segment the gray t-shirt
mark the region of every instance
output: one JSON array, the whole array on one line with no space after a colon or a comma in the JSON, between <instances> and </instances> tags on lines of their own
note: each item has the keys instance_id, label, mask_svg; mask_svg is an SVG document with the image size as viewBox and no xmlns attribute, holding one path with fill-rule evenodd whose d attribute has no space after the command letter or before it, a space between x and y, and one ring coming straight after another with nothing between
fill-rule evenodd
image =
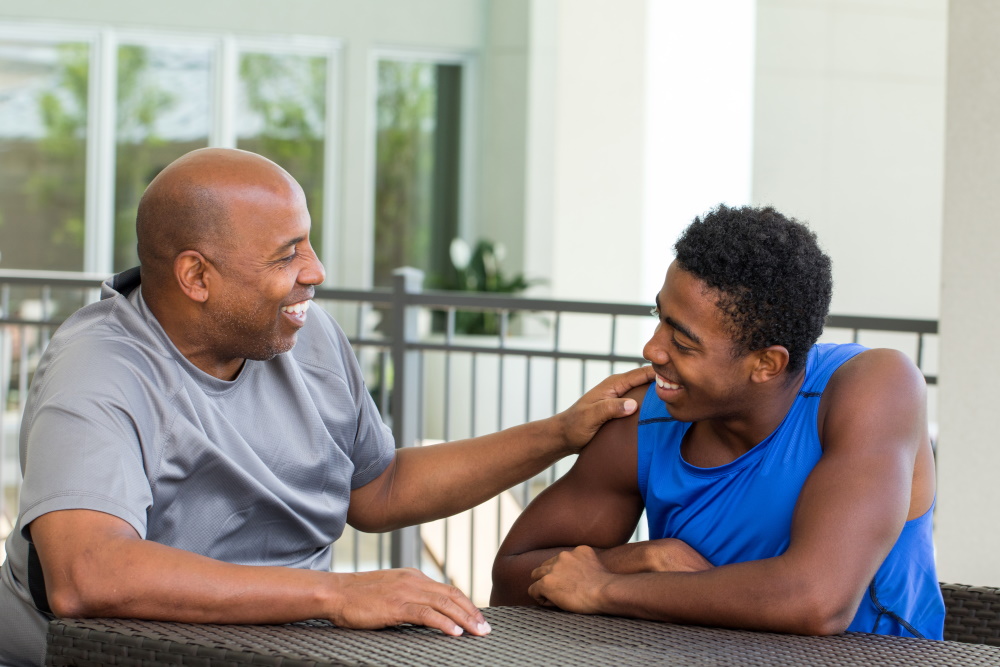
<instances>
[{"instance_id":1,"label":"gray t-shirt","mask_svg":"<svg viewBox=\"0 0 1000 667\"><path fill-rule=\"evenodd\" d=\"M326 312L313 307L293 349L268 361L247 361L235 381L223 381L202 372L179 353L141 298L137 276L123 277L117 292L109 279L102 289L102 300L78 311L53 336L33 379L21 428L20 453L23 476L19 519L6 544L7 560L0 572L0 664L40 664L44 654L45 598L39 563L25 526L48 511L87 509L111 514L131 524L140 537L231 563L328 569L332 544L343 532L351 490L367 484L384 471L394 455L392 434L379 417L346 336Z\"/></svg>"}]
</instances>

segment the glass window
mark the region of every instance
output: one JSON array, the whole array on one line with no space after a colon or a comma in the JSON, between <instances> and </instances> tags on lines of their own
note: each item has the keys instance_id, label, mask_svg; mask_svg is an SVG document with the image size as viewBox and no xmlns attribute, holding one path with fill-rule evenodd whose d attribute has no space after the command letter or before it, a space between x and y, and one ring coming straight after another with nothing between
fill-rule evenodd
<instances>
[{"instance_id":1,"label":"glass window","mask_svg":"<svg viewBox=\"0 0 1000 667\"><path fill-rule=\"evenodd\" d=\"M390 285L392 270L403 265L423 269L427 275L426 285L433 287L444 282L446 272L450 270L449 245L458 232L462 65L382 59L378 64L378 91L376 115L375 230L373 283L378 286Z\"/></svg>"},{"instance_id":2,"label":"glass window","mask_svg":"<svg viewBox=\"0 0 1000 667\"><path fill-rule=\"evenodd\" d=\"M118 48L114 255L114 271L120 271L137 265L135 218L139 199L149 181L170 162L188 151L208 145L211 122L212 79L211 75L212 53L206 48L123 45Z\"/></svg>"},{"instance_id":3,"label":"glass window","mask_svg":"<svg viewBox=\"0 0 1000 667\"><path fill-rule=\"evenodd\" d=\"M0 267L13 269L82 270L84 241L87 111L89 62L89 45L82 43L58 43L0 41L0 211Z\"/></svg>"},{"instance_id":4,"label":"glass window","mask_svg":"<svg viewBox=\"0 0 1000 667\"><path fill-rule=\"evenodd\" d=\"M237 147L263 155L285 168L303 187L313 224L310 235L312 245L321 256L323 219L325 135L327 71L327 57L287 54L245 53L240 57L239 74L239 93L237 111Z\"/></svg>"}]
</instances>

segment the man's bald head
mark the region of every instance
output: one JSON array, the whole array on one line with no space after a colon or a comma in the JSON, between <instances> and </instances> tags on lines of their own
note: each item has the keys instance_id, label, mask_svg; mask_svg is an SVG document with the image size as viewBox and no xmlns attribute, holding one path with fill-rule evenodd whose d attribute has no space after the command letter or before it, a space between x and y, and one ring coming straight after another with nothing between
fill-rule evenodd
<instances>
[{"instance_id":1,"label":"man's bald head","mask_svg":"<svg viewBox=\"0 0 1000 667\"><path fill-rule=\"evenodd\" d=\"M258 191L275 192L302 191L294 179L278 165L260 155L236 149L206 148L190 152L171 163L156 176L145 191L139 203L136 223L139 258L143 275L144 291L156 290L171 275L174 259L185 250L197 250L214 262L224 264L228 254L233 249L236 235L230 205L238 199L253 198Z\"/></svg>"}]
</instances>

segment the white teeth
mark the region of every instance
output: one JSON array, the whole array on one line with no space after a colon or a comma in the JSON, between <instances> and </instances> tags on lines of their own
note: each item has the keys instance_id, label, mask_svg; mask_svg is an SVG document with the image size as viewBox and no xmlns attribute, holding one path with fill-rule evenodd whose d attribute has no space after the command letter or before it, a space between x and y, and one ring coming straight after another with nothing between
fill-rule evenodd
<instances>
[{"instance_id":1,"label":"white teeth","mask_svg":"<svg viewBox=\"0 0 1000 667\"><path fill-rule=\"evenodd\" d=\"M284 312L295 314L303 314L308 310L310 302L308 301L305 301L287 306L283 306L280 310Z\"/></svg>"},{"instance_id":2,"label":"white teeth","mask_svg":"<svg viewBox=\"0 0 1000 667\"><path fill-rule=\"evenodd\" d=\"M666 389L675 390L680 388L680 385L674 384L669 382L660 376L656 374L656 383L658 387Z\"/></svg>"}]
</instances>

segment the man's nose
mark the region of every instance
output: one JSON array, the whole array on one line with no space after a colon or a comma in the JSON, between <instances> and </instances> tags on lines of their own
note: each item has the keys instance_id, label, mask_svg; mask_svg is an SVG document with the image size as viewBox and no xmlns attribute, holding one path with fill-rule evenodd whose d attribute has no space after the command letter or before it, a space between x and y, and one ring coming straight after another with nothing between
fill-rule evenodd
<instances>
[{"instance_id":1,"label":"man's nose","mask_svg":"<svg viewBox=\"0 0 1000 667\"><path fill-rule=\"evenodd\" d=\"M665 347L657 341L657 337L655 333L645 344L643 350L643 358L654 364L663 365L669 361L669 355Z\"/></svg>"},{"instance_id":2,"label":"man's nose","mask_svg":"<svg viewBox=\"0 0 1000 667\"><path fill-rule=\"evenodd\" d=\"M317 256L314 254L309 264L300 272L299 279L300 283L311 285L318 285L324 282L326 277L324 266Z\"/></svg>"}]
</instances>

